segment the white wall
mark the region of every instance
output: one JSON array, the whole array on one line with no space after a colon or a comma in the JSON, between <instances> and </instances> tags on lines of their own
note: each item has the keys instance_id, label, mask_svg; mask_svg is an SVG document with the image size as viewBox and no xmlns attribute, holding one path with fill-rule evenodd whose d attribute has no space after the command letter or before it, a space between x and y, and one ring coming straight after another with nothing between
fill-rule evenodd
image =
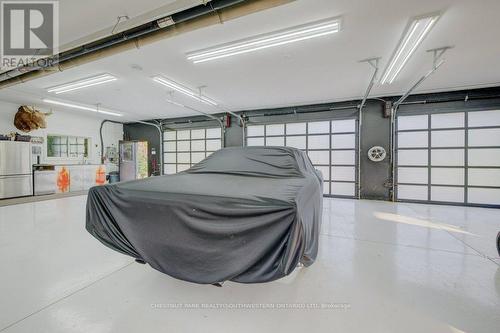
<instances>
[{"instance_id":1,"label":"white wall","mask_svg":"<svg viewBox=\"0 0 500 333\"><path fill-rule=\"evenodd\" d=\"M100 144L99 131L102 119L84 113L63 111L54 110L52 115L46 118L47 124L47 128L34 131L27 133L28 135L45 137L44 139L42 163L78 163L83 161L67 158L46 158L46 134L80 136L90 138L90 145L88 162L93 163L100 163ZM17 110L20 105L6 102L0 101L0 134L7 134L11 132L18 132L21 134L25 134L14 127L14 117ZM118 141L123 139L123 126L120 124L106 123L103 128L103 133L104 147L111 146L118 147Z\"/></svg>"}]
</instances>

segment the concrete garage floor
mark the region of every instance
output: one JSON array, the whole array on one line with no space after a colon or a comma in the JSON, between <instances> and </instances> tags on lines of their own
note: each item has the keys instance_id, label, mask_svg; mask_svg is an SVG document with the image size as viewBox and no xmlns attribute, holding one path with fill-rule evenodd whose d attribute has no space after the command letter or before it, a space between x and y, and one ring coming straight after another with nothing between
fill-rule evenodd
<instances>
[{"instance_id":1,"label":"concrete garage floor","mask_svg":"<svg viewBox=\"0 0 500 333\"><path fill-rule=\"evenodd\" d=\"M498 332L500 325L500 261L494 245L496 234L500 229L500 210L336 199L324 199L324 214L319 257L314 265L282 280L260 285L246 285L227 283L221 288L191 284L176 280L106 248L87 234L84 228L85 195L47 201L0 207L0 331L8 332L225 332Z\"/></svg>"}]
</instances>

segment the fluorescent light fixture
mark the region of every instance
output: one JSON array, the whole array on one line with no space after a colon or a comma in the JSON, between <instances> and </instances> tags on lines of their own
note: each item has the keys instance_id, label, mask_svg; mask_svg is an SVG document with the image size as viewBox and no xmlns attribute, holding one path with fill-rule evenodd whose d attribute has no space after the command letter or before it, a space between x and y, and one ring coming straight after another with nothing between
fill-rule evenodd
<instances>
[{"instance_id":1,"label":"fluorescent light fixture","mask_svg":"<svg viewBox=\"0 0 500 333\"><path fill-rule=\"evenodd\" d=\"M388 65L380 81L381 84L390 84L394 81L407 62L438 19L440 15L435 14L431 15L415 18L408 26L404 35Z\"/></svg>"},{"instance_id":2,"label":"fluorescent light fixture","mask_svg":"<svg viewBox=\"0 0 500 333\"><path fill-rule=\"evenodd\" d=\"M103 74L80 80L75 81L65 84L53 87L46 90L51 93L59 94L85 88L110 82L118 80L117 78L109 74Z\"/></svg>"},{"instance_id":3,"label":"fluorescent light fixture","mask_svg":"<svg viewBox=\"0 0 500 333\"><path fill-rule=\"evenodd\" d=\"M182 104L178 102L174 101L170 99L166 99L167 102L176 106L180 107L185 108L185 105Z\"/></svg>"},{"instance_id":4,"label":"fluorescent light fixture","mask_svg":"<svg viewBox=\"0 0 500 333\"><path fill-rule=\"evenodd\" d=\"M114 112L111 111L106 109L102 109L96 106L88 106L66 102L49 99L43 99L43 102L51 104L63 106L81 110L89 111L108 115L120 117L124 115Z\"/></svg>"},{"instance_id":5,"label":"fluorescent light fixture","mask_svg":"<svg viewBox=\"0 0 500 333\"><path fill-rule=\"evenodd\" d=\"M268 34L255 36L242 40L240 40L206 49L193 52L187 54L187 59L192 60L195 64L251 52L292 43L328 35L339 32L341 27L341 19L337 17L319 21L316 21L311 23L282 30Z\"/></svg>"},{"instance_id":6,"label":"fluorescent light fixture","mask_svg":"<svg viewBox=\"0 0 500 333\"><path fill-rule=\"evenodd\" d=\"M160 76L157 76L152 79L156 82L175 90L181 93L194 99L209 105L213 106L217 106L217 103L213 100L207 97L203 96L201 96L195 92L186 87L183 86L173 81Z\"/></svg>"},{"instance_id":7,"label":"fluorescent light fixture","mask_svg":"<svg viewBox=\"0 0 500 333\"><path fill-rule=\"evenodd\" d=\"M97 112L103 114L114 116L120 117L123 116L122 114L106 110L105 110L98 108L97 107Z\"/></svg>"}]
</instances>

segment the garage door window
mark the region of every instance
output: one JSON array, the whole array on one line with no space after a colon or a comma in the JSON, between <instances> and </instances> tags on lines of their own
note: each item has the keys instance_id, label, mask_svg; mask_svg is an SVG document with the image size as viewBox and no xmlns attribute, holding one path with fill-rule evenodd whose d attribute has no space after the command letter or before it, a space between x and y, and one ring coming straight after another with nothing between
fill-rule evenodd
<instances>
[{"instance_id":1,"label":"garage door window","mask_svg":"<svg viewBox=\"0 0 500 333\"><path fill-rule=\"evenodd\" d=\"M205 128L203 129L194 129L172 130L168 130L164 132L164 174L172 174L186 170L214 152L220 149L222 145L220 128Z\"/></svg>"},{"instance_id":2,"label":"garage door window","mask_svg":"<svg viewBox=\"0 0 500 333\"><path fill-rule=\"evenodd\" d=\"M286 123L259 125L252 125L247 127L247 146L286 146L298 148L306 152L317 170L321 171L325 180L324 187L324 195L351 197L356 197L357 165L356 151L357 147L357 124L356 119L344 119L342 120L332 120L308 122Z\"/></svg>"},{"instance_id":3,"label":"garage door window","mask_svg":"<svg viewBox=\"0 0 500 333\"><path fill-rule=\"evenodd\" d=\"M426 113L414 115L400 115L397 120L397 168L396 172L397 188L397 199L401 201L413 201L481 205L500 205L500 111L495 109L490 111L475 111L442 113L436 114Z\"/></svg>"}]
</instances>

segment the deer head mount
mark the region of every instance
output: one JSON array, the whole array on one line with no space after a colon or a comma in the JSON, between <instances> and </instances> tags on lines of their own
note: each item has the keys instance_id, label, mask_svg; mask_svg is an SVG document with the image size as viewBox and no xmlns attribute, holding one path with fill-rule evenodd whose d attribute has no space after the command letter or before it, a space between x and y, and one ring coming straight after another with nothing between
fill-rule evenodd
<instances>
[{"instance_id":1,"label":"deer head mount","mask_svg":"<svg viewBox=\"0 0 500 333\"><path fill-rule=\"evenodd\" d=\"M33 107L24 105L20 106L14 118L14 124L16 128L25 133L42 128L46 128L47 125L45 117L53 113L51 112L45 113L37 110Z\"/></svg>"}]
</instances>

